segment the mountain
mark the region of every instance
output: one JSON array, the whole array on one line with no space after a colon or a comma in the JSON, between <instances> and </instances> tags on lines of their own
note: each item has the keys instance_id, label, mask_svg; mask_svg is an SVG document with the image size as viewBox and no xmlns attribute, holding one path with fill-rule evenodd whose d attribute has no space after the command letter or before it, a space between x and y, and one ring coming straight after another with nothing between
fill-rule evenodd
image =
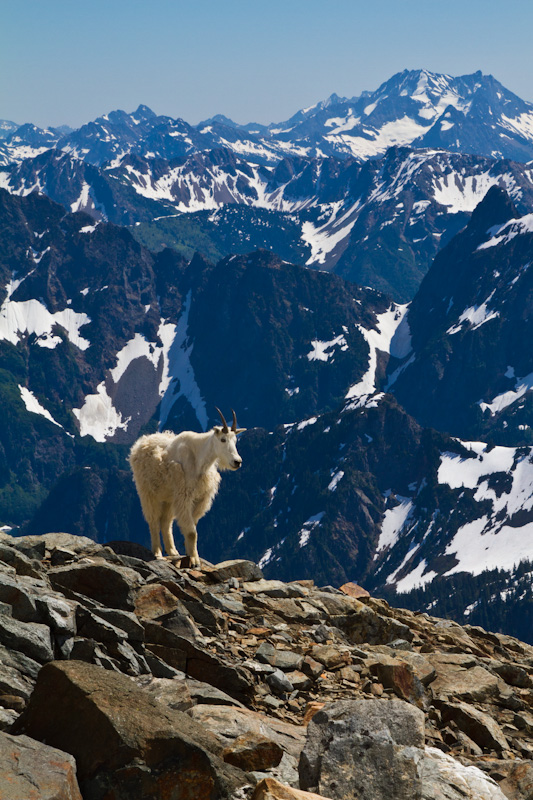
<instances>
[{"instance_id":1,"label":"mountain","mask_svg":"<svg viewBox=\"0 0 533 800\"><path fill-rule=\"evenodd\" d=\"M18 128L21 126L11 121L7 120L0 120L0 139L5 139Z\"/></svg>"},{"instance_id":2,"label":"mountain","mask_svg":"<svg viewBox=\"0 0 533 800\"><path fill-rule=\"evenodd\" d=\"M332 94L328 99L296 113L287 121L266 126L252 123L240 126L220 113L194 127L181 119L159 116L142 104L135 112L113 111L64 136L59 129L52 134L58 147L94 165L101 165L130 153L151 158L170 159L225 146L254 164L274 164L287 156L313 158L333 156L343 159L350 157L360 161L380 157L392 146L431 147L461 153L526 162L533 158L533 107L502 86L494 77L480 72L457 77L420 70L405 70L393 76L373 92L365 91L358 97L349 99ZM39 132L32 126L23 126L7 137L8 157L15 162L27 157ZM44 130L39 136L46 138L50 133Z\"/></svg>"},{"instance_id":3,"label":"mountain","mask_svg":"<svg viewBox=\"0 0 533 800\"><path fill-rule=\"evenodd\" d=\"M354 160L285 158L274 167L253 165L227 148L198 153L170 161L126 155L114 166L99 168L54 149L0 171L0 185L19 195L41 190L71 211L84 210L95 218L133 227L134 236L153 251L170 245L189 258L198 250L215 261L234 252L243 254L260 247L273 250L286 260L337 273L348 279L390 293L401 303L411 299L438 249L466 224L471 212L492 185L505 187L523 213L533 204L533 171L527 165L431 150L415 151L392 147L382 159L360 163Z\"/></svg>"},{"instance_id":4,"label":"mountain","mask_svg":"<svg viewBox=\"0 0 533 800\"><path fill-rule=\"evenodd\" d=\"M270 127L271 134L288 145L305 147L308 155L323 155L352 156L361 160L381 156L391 145L442 148L451 151L524 161L530 160L533 153L533 137L532 132L533 106L507 90L492 76L480 72L455 78L422 70L404 70L383 83L375 92L364 92L361 97L349 99L332 96L327 103L319 103L305 114L295 115L289 122Z\"/></svg>"},{"instance_id":5,"label":"mountain","mask_svg":"<svg viewBox=\"0 0 533 800\"><path fill-rule=\"evenodd\" d=\"M412 336L413 351L389 381L389 386L406 409L421 422L461 437L488 437L501 444L532 443L533 359L530 344L533 334L532 302L533 214L520 215L506 193L494 186L475 210L467 227L449 242L438 254L409 309L409 324Z\"/></svg>"},{"instance_id":6,"label":"mountain","mask_svg":"<svg viewBox=\"0 0 533 800\"><path fill-rule=\"evenodd\" d=\"M314 576L326 583L360 579L376 592L405 592L438 579L452 582L462 571L475 575L498 567L510 574L515 564L531 558L532 447L500 446L453 438L432 428L381 391L398 367L408 364L392 388L399 387L419 354L424 331L420 309L431 309L427 297L447 248L436 259L420 292L426 300L408 311L377 291L361 288L336 275L295 266L265 251L225 258L213 265L198 255L189 261L168 249L154 255L139 244L126 229L63 208L37 192L21 197L0 191L0 279L4 288L0 317L0 385L4 414L0 429L0 505L3 522L36 534L63 529L103 542L125 538L146 544L147 534L125 459L130 443L141 433L162 427L200 430L216 421L215 405L235 411L248 432L241 437L242 472L225 477L213 511L201 522L200 554L214 560L242 554L259 562L268 577ZM468 227L449 242L450 258L440 280L450 289L456 285L449 272L458 263L458 316L476 280L464 265L472 254L522 241L525 216L508 222L515 209L500 189L493 189L474 213ZM516 301L529 306L524 284ZM425 393L423 378L416 377L416 394ZM494 270L493 262L483 273L488 281ZM505 273L504 287L517 276ZM437 338L441 312L435 314Z\"/></svg>"}]
</instances>

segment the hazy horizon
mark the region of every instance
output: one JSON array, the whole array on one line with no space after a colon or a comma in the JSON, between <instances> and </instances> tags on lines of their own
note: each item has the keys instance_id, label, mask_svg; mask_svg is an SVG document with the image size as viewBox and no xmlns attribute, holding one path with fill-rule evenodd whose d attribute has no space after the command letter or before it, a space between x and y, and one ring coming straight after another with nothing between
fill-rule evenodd
<instances>
[{"instance_id":1,"label":"hazy horizon","mask_svg":"<svg viewBox=\"0 0 533 800\"><path fill-rule=\"evenodd\" d=\"M193 124L220 113L242 124L279 122L333 94L350 97L375 89L384 81L405 69L421 69L457 76L481 70L527 101L533 100L533 61L530 57L530 31L533 25L533 4L510 0L503 16L501 2L449 0L445 7L427 0L408 0L401 7L396 0L376 0L370 8L352 0L332 0L326 11L318 0L273 0L264 8L245 0L228 0L222 5L209 0L193 4L180 0L153 0L149 7L136 0L94 0L90 5L74 4L69 0L30 0L15 4L3 0L0 66L5 77L0 92L0 117L21 124L29 121L41 127L78 126L118 108L131 112L143 103L159 114L182 118Z\"/></svg>"}]
</instances>

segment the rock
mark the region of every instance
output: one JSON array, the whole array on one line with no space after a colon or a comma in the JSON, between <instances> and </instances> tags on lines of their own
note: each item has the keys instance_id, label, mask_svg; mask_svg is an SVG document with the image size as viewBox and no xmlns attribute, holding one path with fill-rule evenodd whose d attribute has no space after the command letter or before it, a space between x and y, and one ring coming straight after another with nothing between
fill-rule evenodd
<instances>
[{"instance_id":1,"label":"rock","mask_svg":"<svg viewBox=\"0 0 533 800\"><path fill-rule=\"evenodd\" d=\"M135 613L139 618L150 620L156 620L172 612L183 608L181 603L164 585L157 583L152 583L140 587L135 595L134 607Z\"/></svg>"},{"instance_id":2,"label":"rock","mask_svg":"<svg viewBox=\"0 0 533 800\"><path fill-rule=\"evenodd\" d=\"M287 583L277 580L269 580L261 579L251 583L247 582L243 583L243 590L252 594L257 594L261 593L273 598L298 598L308 596L309 590L296 583Z\"/></svg>"},{"instance_id":3,"label":"rock","mask_svg":"<svg viewBox=\"0 0 533 800\"><path fill-rule=\"evenodd\" d=\"M339 800L384 800L392 797L396 800L412 800L420 794L420 783L417 770L418 750L424 743L424 715L422 711L400 700L369 699L331 703L318 711L308 725L307 740L300 759L299 770L301 788L321 793Z\"/></svg>"},{"instance_id":4,"label":"rock","mask_svg":"<svg viewBox=\"0 0 533 800\"><path fill-rule=\"evenodd\" d=\"M88 552L93 552L99 547L93 540L87 537L79 535L61 532L53 532L40 535L36 535L26 536L14 539L15 546L23 548L25 553L32 548L37 548L36 552L42 552L43 542L45 551L52 553L57 548L70 550L76 554Z\"/></svg>"},{"instance_id":5,"label":"rock","mask_svg":"<svg viewBox=\"0 0 533 800\"><path fill-rule=\"evenodd\" d=\"M219 583L223 582L233 577L241 579L247 582L259 581L263 578L263 574L258 565L251 561L241 560L229 560L205 569L205 574L211 581Z\"/></svg>"},{"instance_id":6,"label":"rock","mask_svg":"<svg viewBox=\"0 0 533 800\"><path fill-rule=\"evenodd\" d=\"M357 584L353 582L348 582L339 587L340 591L347 595L355 598L368 597L370 596L370 593L362 587Z\"/></svg>"},{"instance_id":7,"label":"rock","mask_svg":"<svg viewBox=\"0 0 533 800\"><path fill-rule=\"evenodd\" d=\"M253 677L248 671L239 665L235 666L226 660L197 645L188 639L178 635L154 623L147 623L145 629L147 648L176 668L182 670L191 677L210 684L226 692L241 702L246 702L253 692Z\"/></svg>"},{"instance_id":8,"label":"rock","mask_svg":"<svg viewBox=\"0 0 533 800\"><path fill-rule=\"evenodd\" d=\"M79 563L50 569L48 574L53 587L58 591L70 590L96 600L105 605L116 608L134 609L134 590L141 581L140 576L132 569L111 564L101 558L95 558L89 563Z\"/></svg>"},{"instance_id":9,"label":"rock","mask_svg":"<svg viewBox=\"0 0 533 800\"><path fill-rule=\"evenodd\" d=\"M422 791L421 800L478 800L506 800L505 796L495 781L475 766L466 766L449 755L436 748L426 748L424 755L419 764L419 770Z\"/></svg>"},{"instance_id":10,"label":"rock","mask_svg":"<svg viewBox=\"0 0 533 800\"><path fill-rule=\"evenodd\" d=\"M382 616L373 609L354 599L350 598L353 603L358 603L357 612L352 614L339 625L350 641L355 644L361 644L366 643L372 645L387 644L399 638L412 641L414 634L408 626L391 617Z\"/></svg>"},{"instance_id":11,"label":"rock","mask_svg":"<svg viewBox=\"0 0 533 800\"><path fill-rule=\"evenodd\" d=\"M32 592L25 587L19 578L0 573L0 601L7 604L11 607L11 616L15 619L25 622L40 622L40 617L35 598Z\"/></svg>"},{"instance_id":12,"label":"rock","mask_svg":"<svg viewBox=\"0 0 533 800\"><path fill-rule=\"evenodd\" d=\"M256 785L251 800L331 800L323 796L293 788L285 785L272 778L265 778Z\"/></svg>"},{"instance_id":13,"label":"rock","mask_svg":"<svg viewBox=\"0 0 533 800\"><path fill-rule=\"evenodd\" d=\"M0 541L0 561L14 569L18 575L23 575L37 578L41 576L41 570L39 562L28 557L14 547L8 545Z\"/></svg>"},{"instance_id":14,"label":"rock","mask_svg":"<svg viewBox=\"0 0 533 800\"><path fill-rule=\"evenodd\" d=\"M82 800L76 776L76 766L74 758L67 753L36 741L26 736L15 736L2 732L0 736L0 772L1 780L0 795L3 800Z\"/></svg>"},{"instance_id":15,"label":"rock","mask_svg":"<svg viewBox=\"0 0 533 800\"><path fill-rule=\"evenodd\" d=\"M75 615L76 607L76 603L50 593L39 595L36 599L37 606L41 619L44 620L55 633L66 635L75 635L77 631Z\"/></svg>"},{"instance_id":16,"label":"rock","mask_svg":"<svg viewBox=\"0 0 533 800\"><path fill-rule=\"evenodd\" d=\"M278 694L290 694L295 688L285 674L280 669L275 669L274 671L266 676L266 681L271 688Z\"/></svg>"},{"instance_id":17,"label":"rock","mask_svg":"<svg viewBox=\"0 0 533 800\"><path fill-rule=\"evenodd\" d=\"M452 662L438 654L428 654L428 660L436 668L437 676L430 686L435 697L451 697L463 700L483 702L498 695L500 691L500 687L505 685L500 679L478 665L466 668L461 664Z\"/></svg>"},{"instance_id":18,"label":"rock","mask_svg":"<svg viewBox=\"0 0 533 800\"><path fill-rule=\"evenodd\" d=\"M186 677L184 673L176 675L173 680L150 677L148 680L146 677L139 679L139 685L150 693L158 701L169 707L184 711L198 704L239 706L237 707L246 708L227 694L206 683Z\"/></svg>"},{"instance_id":19,"label":"rock","mask_svg":"<svg viewBox=\"0 0 533 800\"><path fill-rule=\"evenodd\" d=\"M484 749L500 751L506 750L509 746L503 731L494 719L471 705L462 702L456 703L441 703L441 714L444 725L452 720L457 726L461 730L477 744Z\"/></svg>"},{"instance_id":20,"label":"rock","mask_svg":"<svg viewBox=\"0 0 533 800\"><path fill-rule=\"evenodd\" d=\"M321 663L329 670L341 665L348 665L351 661L350 651L346 648L342 650L332 645L316 645L311 648L310 655L316 661Z\"/></svg>"},{"instance_id":21,"label":"rock","mask_svg":"<svg viewBox=\"0 0 533 800\"><path fill-rule=\"evenodd\" d=\"M377 662L377 677L384 687L392 689L398 697L416 705L420 708L425 709L428 705L428 699L421 682L417 677L409 664L403 663L399 660L395 661L391 659L390 663Z\"/></svg>"},{"instance_id":22,"label":"rock","mask_svg":"<svg viewBox=\"0 0 533 800\"><path fill-rule=\"evenodd\" d=\"M235 616L242 617L246 616L246 610L244 604L236 597L214 594L210 592L206 592L203 596L203 602L213 607L230 615Z\"/></svg>"},{"instance_id":23,"label":"rock","mask_svg":"<svg viewBox=\"0 0 533 800\"><path fill-rule=\"evenodd\" d=\"M307 725L317 712L324 708L325 702L313 701L308 703L306 707L303 721L303 725Z\"/></svg>"},{"instance_id":24,"label":"rock","mask_svg":"<svg viewBox=\"0 0 533 800\"><path fill-rule=\"evenodd\" d=\"M276 742L261 734L253 733L246 733L236 738L229 747L225 748L223 752L223 760L247 772L267 769L278 766L283 755L283 749Z\"/></svg>"},{"instance_id":25,"label":"rock","mask_svg":"<svg viewBox=\"0 0 533 800\"><path fill-rule=\"evenodd\" d=\"M41 666L38 662L20 652L8 649L0 644L0 665L10 668L30 679L36 679Z\"/></svg>"},{"instance_id":26,"label":"rock","mask_svg":"<svg viewBox=\"0 0 533 800\"><path fill-rule=\"evenodd\" d=\"M259 662L267 663L276 668L283 670L297 670L301 668L303 663L303 657L299 654L286 650L276 648L269 642L263 642L256 651L255 657Z\"/></svg>"},{"instance_id":27,"label":"rock","mask_svg":"<svg viewBox=\"0 0 533 800\"><path fill-rule=\"evenodd\" d=\"M20 712L25 708L26 704L25 700L20 697L21 696L6 694L0 694L0 706L7 709L11 709Z\"/></svg>"},{"instance_id":28,"label":"rock","mask_svg":"<svg viewBox=\"0 0 533 800\"><path fill-rule=\"evenodd\" d=\"M530 676L525 669L516 664L503 663L495 665L494 670L506 683L519 688L528 688L532 686L533 682Z\"/></svg>"},{"instance_id":29,"label":"rock","mask_svg":"<svg viewBox=\"0 0 533 800\"><path fill-rule=\"evenodd\" d=\"M90 639L103 643L108 642L118 642L126 639L126 633L120 629L103 619L97 616L87 609L79 605L76 614L77 629L79 636Z\"/></svg>"},{"instance_id":30,"label":"rock","mask_svg":"<svg viewBox=\"0 0 533 800\"><path fill-rule=\"evenodd\" d=\"M188 710L187 714L206 729L214 733L224 747L229 747L234 739L243 734L250 733L262 734L279 744L283 750L298 759L305 742L305 728L251 710L234 707L220 706L197 705Z\"/></svg>"},{"instance_id":31,"label":"rock","mask_svg":"<svg viewBox=\"0 0 533 800\"><path fill-rule=\"evenodd\" d=\"M54 656L50 631L48 626L39 623L23 622L4 616L0 616L0 643L12 650L19 651L30 658L42 663L52 660Z\"/></svg>"},{"instance_id":32,"label":"rock","mask_svg":"<svg viewBox=\"0 0 533 800\"><path fill-rule=\"evenodd\" d=\"M228 798L245 781L243 774L226 764L218 757L222 750L217 739L185 714L165 707L139 688L126 676L80 662L53 662L42 668L28 706L13 726L14 733L25 733L70 753L76 760L80 785L84 794L98 800L110 797L127 797L132 800L164 796L164 787L178 782L184 791L194 786L194 798L207 800L213 797Z\"/></svg>"},{"instance_id":33,"label":"rock","mask_svg":"<svg viewBox=\"0 0 533 800\"><path fill-rule=\"evenodd\" d=\"M307 689L312 685L312 681L309 677L299 670L294 670L286 673L286 677L292 685L294 689L301 690Z\"/></svg>"},{"instance_id":34,"label":"rock","mask_svg":"<svg viewBox=\"0 0 533 800\"><path fill-rule=\"evenodd\" d=\"M93 610L93 615L98 618L113 626L124 633L131 642L144 642L144 628L134 613L113 608L98 607Z\"/></svg>"},{"instance_id":35,"label":"rock","mask_svg":"<svg viewBox=\"0 0 533 800\"><path fill-rule=\"evenodd\" d=\"M530 800L533 796L533 762L530 760L525 761L517 760L505 761L507 760L499 760L483 764L488 769L491 776L498 784L507 799L508 800Z\"/></svg>"},{"instance_id":36,"label":"rock","mask_svg":"<svg viewBox=\"0 0 533 800\"><path fill-rule=\"evenodd\" d=\"M310 677L314 680L320 676L324 670L324 665L307 655L305 656L301 666L302 672Z\"/></svg>"}]
</instances>

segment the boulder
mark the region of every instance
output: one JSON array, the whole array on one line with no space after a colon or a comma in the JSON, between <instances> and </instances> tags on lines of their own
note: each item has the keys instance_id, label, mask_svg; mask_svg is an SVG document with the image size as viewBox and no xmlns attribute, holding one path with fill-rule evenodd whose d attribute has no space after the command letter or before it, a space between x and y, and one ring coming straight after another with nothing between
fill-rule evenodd
<instances>
[{"instance_id":1,"label":"boulder","mask_svg":"<svg viewBox=\"0 0 533 800\"><path fill-rule=\"evenodd\" d=\"M134 590L141 582L140 576L133 569L109 563L102 558L95 558L89 563L78 563L50 569L48 574L53 587L60 592L65 590L84 595L110 607L130 609L134 609Z\"/></svg>"},{"instance_id":2,"label":"boulder","mask_svg":"<svg viewBox=\"0 0 533 800\"><path fill-rule=\"evenodd\" d=\"M208 730L214 733L224 747L229 747L235 738L246 733L255 733L264 735L277 743L291 756L298 758L305 742L305 729L301 726L274 718L249 709L216 705L196 705L187 712L194 720Z\"/></svg>"},{"instance_id":3,"label":"boulder","mask_svg":"<svg viewBox=\"0 0 533 800\"><path fill-rule=\"evenodd\" d=\"M213 582L221 583L231 578L237 578L246 581L257 581L263 579L263 574L261 570L255 562L244 560L228 560L204 569L205 575Z\"/></svg>"},{"instance_id":4,"label":"boulder","mask_svg":"<svg viewBox=\"0 0 533 800\"><path fill-rule=\"evenodd\" d=\"M441 703L441 714L443 723L447 724L450 720L473 741L482 748L490 750L502 751L507 749L509 745L501 728L493 718L472 706L464 702L454 703Z\"/></svg>"},{"instance_id":5,"label":"boulder","mask_svg":"<svg viewBox=\"0 0 533 800\"><path fill-rule=\"evenodd\" d=\"M78 777L83 794L98 800L109 797L127 797L131 800L139 800L147 796L164 796L165 786L179 783L190 791L193 786L197 800L210 800L214 797L226 798L245 782L243 774L220 760L222 749L217 739L187 715L165 707L139 688L128 677L82 662L53 662L42 668L28 706L13 726L13 733L24 733L66 751L75 757L78 769Z\"/></svg>"},{"instance_id":6,"label":"boulder","mask_svg":"<svg viewBox=\"0 0 533 800\"><path fill-rule=\"evenodd\" d=\"M270 642L263 642L256 651L255 658L260 662L269 664L275 668L288 671L293 670L299 670L303 663L303 656L288 650L280 649L275 648Z\"/></svg>"},{"instance_id":7,"label":"boulder","mask_svg":"<svg viewBox=\"0 0 533 800\"><path fill-rule=\"evenodd\" d=\"M267 769L277 767L283 757L283 750L278 743L261 734L249 732L238 737L223 751L223 760L247 772Z\"/></svg>"},{"instance_id":8,"label":"boulder","mask_svg":"<svg viewBox=\"0 0 533 800\"><path fill-rule=\"evenodd\" d=\"M330 800L322 795L320 795L300 790L283 784L272 778L263 778L256 786L253 794L251 800Z\"/></svg>"},{"instance_id":9,"label":"boulder","mask_svg":"<svg viewBox=\"0 0 533 800\"><path fill-rule=\"evenodd\" d=\"M41 663L51 661L54 657L50 629L46 625L30 622L22 622L0 614L0 643L10 650L19 651L30 658Z\"/></svg>"},{"instance_id":10,"label":"boulder","mask_svg":"<svg viewBox=\"0 0 533 800\"><path fill-rule=\"evenodd\" d=\"M478 800L506 800L506 796L496 782L475 766L466 766L449 755L436 748L426 748L424 755L419 764L419 771L422 789L421 800Z\"/></svg>"},{"instance_id":11,"label":"boulder","mask_svg":"<svg viewBox=\"0 0 533 800\"><path fill-rule=\"evenodd\" d=\"M357 584L353 582L348 582L339 587L340 591L347 595L355 598L368 597L370 596L370 593L362 587Z\"/></svg>"},{"instance_id":12,"label":"boulder","mask_svg":"<svg viewBox=\"0 0 533 800\"><path fill-rule=\"evenodd\" d=\"M149 620L153 620L158 619L178 609L182 608L182 604L166 587L159 583L151 583L140 587L136 593L134 602L135 614L142 619Z\"/></svg>"},{"instance_id":13,"label":"boulder","mask_svg":"<svg viewBox=\"0 0 533 800\"><path fill-rule=\"evenodd\" d=\"M476 702L484 702L497 696L505 685L502 680L482 667L477 665L466 668L460 663L452 662L442 657L449 654L429 654L428 659L437 672L437 676L430 686L434 696L445 698L451 697L462 700Z\"/></svg>"},{"instance_id":14,"label":"boulder","mask_svg":"<svg viewBox=\"0 0 533 800\"><path fill-rule=\"evenodd\" d=\"M307 728L307 740L300 758L299 770L301 788L341 800L385 800L390 797L399 800L413 800L420 797L420 782L417 769L417 764L424 741L424 715L421 710L399 700L368 699L328 704L314 715Z\"/></svg>"},{"instance_id":15,"label":"boulder","mask_svg":"<svg viewBox=\"0 0 533 800\"><path fill-rule=\"evenodd\" d=\"M0 797L4 800L82 800L76 776L76 763L72 756L55 748L36 741L26 736L15 736L2 732L0 736Z\"/></svg>"},{"instance_id":16,"label":"boulder","mask_svg":"<svg viewBox=\"0 0 533 800\"><path fill-rule=\"evenodd\" d=\"M533 762L530 760L497 760L499 761L487 762L483 765L496 781L503 792L507 800L531 800L533 797Z\"/></svg>"}]
</instances>

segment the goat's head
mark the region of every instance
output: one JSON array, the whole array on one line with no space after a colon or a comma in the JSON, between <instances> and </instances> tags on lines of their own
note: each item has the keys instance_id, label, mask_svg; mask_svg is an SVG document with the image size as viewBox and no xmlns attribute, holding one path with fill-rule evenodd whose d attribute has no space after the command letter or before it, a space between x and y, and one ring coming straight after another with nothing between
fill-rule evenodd
<instances>
[{"instance_id":1,"label":"goat's head","mask_svg":"<svg viewBox=\"0 0 533 800\"><path fill-rule=\"evenodd\" d=\"M213 426L215 447L219 468L237 470L242 464L242 459L237 450L236 443L236 439L237 435L246 429L237 427L236 413L232 410L233 418L233 422L230 429L221 411L217 408L222 421L222 426Z\"/></svg>"}]
</instances>

